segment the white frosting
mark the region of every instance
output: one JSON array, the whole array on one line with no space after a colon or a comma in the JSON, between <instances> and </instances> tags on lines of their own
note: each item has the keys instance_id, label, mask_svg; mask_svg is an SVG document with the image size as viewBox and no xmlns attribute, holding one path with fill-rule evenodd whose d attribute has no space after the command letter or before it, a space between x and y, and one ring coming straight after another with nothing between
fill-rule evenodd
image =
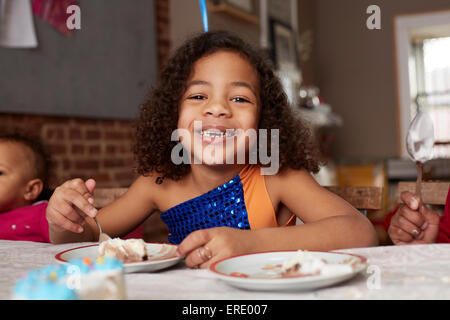
<instances>
[{"instance_id":1,"label":"white frosting","mask_svg":"<svg viewBox=\"0 0 450 320\"><path fill-rule=\"evenodd\" d=\"M99 256L113 257L122 260L126 260L130 258L136 259L137 258L142 260L147 254L145 242L141 239L133 239L123 240L119 238L115 238L107 241L101 242L98 250Z\"/></svg>"},{"instance_id":2,"label":"white frosting","mask_svg":"<svg viewBox=\"0 0 450 320\"><path fill-rule=\"evenodd\" d=\"M77 293L81 300L109 300L126 299L125 283L122 270L112 270L105 272L94 272L81 276L79 289L77 287Z\"/></svg>"},{"instance_id":3,"label":"white frosting","mask_svg":"<svg viewBox=\"0 0 450 320\"><path fill-rule=\"evenodd\" d=\"M297 272L301 274L319 274L327 276L332 275L342 274L352 272L352 267L348 264L331 264L316 256L306 250L305 251L299 250L295 255L288 260L284 261L281 268L281 272L285 273L295 267L298 266Z\"/></svg>"},{"instance_id":4,"label":"white frosting","mask_svg":"<svg viewBox=\"0 0 450 320\"><path fill-rule=\"evenodd\" d=\"M142 257L146 255L147 255L146 247L145 242L141 239L127 239L129 240L125 240L125 246L131 251Z\"/></svg>"},{"instance_id":5,"label":"white frosting","mask_svg":"<svg viewBox=\"0 0 450 320\"><path fill-rule=\"evenodd\" d=\"M354 270L353 269L350 264L328 264L324 266L325 267L321 270L321 274L325 276L328 276L342 274L350 273Z\"/></svg>"},{"instance_id":6,"label":"white frosting","mask_svg":"<svg viewBox=\"0 0 450 320\"><path fill-rule=\"evenodd\" d=\"M304 268L309 270L308 271L323 267L321 266L320 262L324 263L321 260L315 257L309 252L305 250L306 251L299 250L295 255L290 258L290 259L283 262L281 271L284 272L296 266L296 265L300 265L300 268L306 267Z\"/></svg>"}]
</instances>

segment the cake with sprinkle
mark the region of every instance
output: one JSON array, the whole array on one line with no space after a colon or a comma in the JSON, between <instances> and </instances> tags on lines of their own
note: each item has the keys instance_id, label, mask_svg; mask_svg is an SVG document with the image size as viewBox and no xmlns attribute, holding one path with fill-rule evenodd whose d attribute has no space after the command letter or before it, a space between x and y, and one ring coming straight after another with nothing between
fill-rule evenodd
<instances>
[{"instance_id":1,"label":"cake with sprinkle","mask_svg":"<svg viewBox=\"0 0 450 320\"><path fill-rule=\"evenodd\" d=\"M13 294L13 299L30 300L94 300L126 299L123 265L122 261L114 258L106 257L101 257L94 260L90 258L81 258L72 260L65 264L59 265L54 264L45 266L39 269L30 270L20 279L16 283Z\"/></svg>"}]
</instances>

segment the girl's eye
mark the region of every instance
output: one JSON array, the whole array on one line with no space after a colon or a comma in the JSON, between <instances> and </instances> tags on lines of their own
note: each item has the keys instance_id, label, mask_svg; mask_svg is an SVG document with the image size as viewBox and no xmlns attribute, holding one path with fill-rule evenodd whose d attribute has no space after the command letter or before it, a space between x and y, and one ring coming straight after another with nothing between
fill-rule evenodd
<instances>
[{"instance_id":1,"label":"girl's eye","mask_svg":"<svg viewBox=\"0 0 450 320\"><path fill-rule=\"evenodd\" d=\"M0 176L3 175L3 171L0 171Z\"/></svg>"},{"instance_id":2,"label":"girl's eye","mask_svg":"<svg viewBox=\"0 0 450 320\"><path fill-rule=\"evenodd\" d=\"M199 95L193 95L195 96L191 96L187 99L198 100L205 100L206 98L205 96Z\"/></svg>"},{"instance_id":3,"label":"girl's eye","mask_svg":"<svg viewBox=\"0 0 450 320\"><path fill-rule=\"evenodd\" d=\"M249 103L250 101L242 97L234 97L236 98L232 98L231 101L234 102L245 103Z\"/></svg>"}]
</instances>

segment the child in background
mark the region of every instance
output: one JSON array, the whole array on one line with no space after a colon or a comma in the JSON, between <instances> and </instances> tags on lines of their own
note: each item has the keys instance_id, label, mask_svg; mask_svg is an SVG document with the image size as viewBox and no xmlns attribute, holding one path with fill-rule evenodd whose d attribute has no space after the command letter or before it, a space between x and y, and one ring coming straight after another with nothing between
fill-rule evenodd
<instances>
[{"instance_id":1,"label":"child in background","mask_svg":"<svg viewBox=\"0 0 450 320\"><path fill-rule=\"evenodd\" d=\"M45 212L47 208L48 201L36 201L42 193L47 182L48 170L48 160L42 145L37 141L18 134L2 134L0 137L0 239L7 240L17 240L43 242L49 242L48 223L45 216Z\"/></svg>"},{"instance_id":2,"label":"child in background","mask_svg":"<svg viewBox=\"0 0 450 320\"><path fill-rule=\"evenodd\" d=\"M413 244L446 243L450 243L450 188L446 200L444 214L441 218L438 213L423 206L419 208L419 202L416 196L409 192L403 192L400 197L403 203L396 211L392 213L389 223L388 233L393 243L397 245Z\"/></svg>"},{"instance_id":3,"label":"child in background","mask_svg":"<svg viewBox=\"0 0 450 320\"><path fill-rule=\"evenodd\" d=\"M293 113L280 82L269 65L259 53L235 35L224 31L204 33L189 40L177 50L162 72L157 84L151 91L148 99L141 107L137 128L135 151L140 176L122 197L98 212L93 206L94 180L73 179L66 182L56 189L51 199L46 213L50 229L50 238L53 243L97 241L99 232L94 221L88 217L97 217L105 233L117 238L133 229L157 210L162 212L161 217L169 229L169 241L178 244L178 255L185 258L186 266L206 268L213 262L233 255L272 250L326 250L377 245L375 230L369 220L344 200L317 184L310 174L319 170L316 149L307 127ZM269 175L262 175L260 170L269 166L259 159L255 165L248 162L252 141L241 132L256 131L260 140L261 129L279 130L279 150L270 150L271 156L279 155L279 170ZM183 133L180 137L184 162L173 156L180 154L179 144L172 139L175 131ZM241 164L235 159L243 150L246 162ZM225 142L221 149L207 149L221 142ZM295 226L297 216L304 224ZM276 144L270 135L271 147ZM261 144L257 150L261 156ZM200 131L195 125L201 123ZM228 148L230 142L234 148Z\"/></svg>"}]
</instances>

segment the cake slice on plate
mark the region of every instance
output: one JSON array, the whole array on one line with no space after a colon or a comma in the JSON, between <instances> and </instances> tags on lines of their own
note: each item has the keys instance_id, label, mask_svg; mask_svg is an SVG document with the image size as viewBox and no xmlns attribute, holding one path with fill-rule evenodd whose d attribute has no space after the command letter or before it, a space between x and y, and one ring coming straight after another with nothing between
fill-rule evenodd
<instances>
[{"instance_id":1,"label":"cake slice on plate","mask_svg":"<svg viewBox=\"0 0 450 320\"><path fill-rule=\"evenodd\" d=\"M119 238L115 238L105 241L101 242L99 246L98 253L100 257L112 257L120 260L126 263L147 261L148 257L147 251L145 243L142 239L131 239L123 240Z\"/></svg>"}]
</instances>

